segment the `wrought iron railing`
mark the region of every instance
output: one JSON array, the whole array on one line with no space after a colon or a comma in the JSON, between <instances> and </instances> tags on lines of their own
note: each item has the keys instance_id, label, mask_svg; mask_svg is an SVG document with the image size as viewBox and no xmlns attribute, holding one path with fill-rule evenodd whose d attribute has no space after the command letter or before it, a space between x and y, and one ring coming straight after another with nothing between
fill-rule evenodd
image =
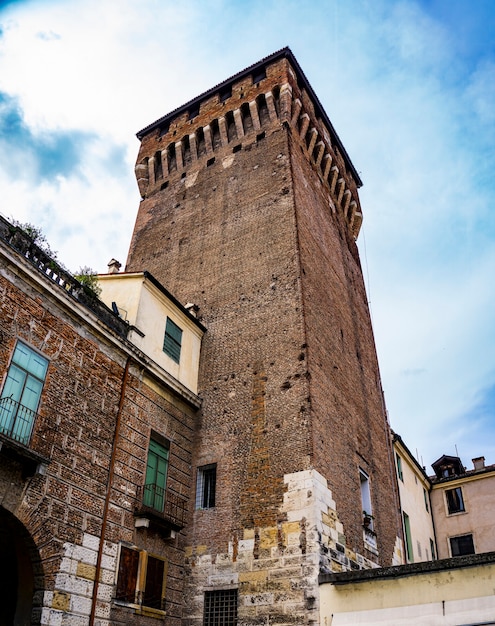
<instances>
[{"instance_id":1,"label":"wrought iron railing","mask_svg":"<svg viewBox=\"0 0 495 626\"><path fill-rule=\"evenodd\" d=\"M40 424L39 414L9 397L0 398L0 439L7 443L15 444L16 448L24 449L25 453L30 452L48 459L51 455L54 438L54 429L46 425Z\"/></svg>"},{"instance_id":2,"label":"wrought iron railing","mask_svg":"<svg viewBox=\"0 0 495 626\"><path fill-rule=\"evenodd\" d=\"M0 238L28 260L40 272L86 307L92 310L95 315L121 336L126 337L129 330L129 325L117 315L83 285L69 272L37 245L29 235L22 229L0 216Z\"/></svg>"},{"instance_id":3,"label":"wrought iron railing","mask_svg":"<svg viewBox=\"0 0 495 626\"><path fill-rule=\"evenodd\" d=\"M150 514L154 517L169 523L176 528L183 528L186 523L187 501L169 490L166 490L154 484L148 484L138 489L137 496L137 500L136 513L140 515Z\"/></svg>"},{"instance_id":4,"label":"wrought iron railing","mask_svg":"<svg viewBox=\"0 0 495 626\"><path fill-rule=\"evenodd\" d=\"M28 408L8 397L0 398L0 432L11 439L26 446L29 444L34 423L37 416L36 412Z\"/></svg>"},{"instance_id":5,"label":"wrought iron railing","mask_svg":"<svg viewBox=\"0 0 495 626\"><path fill-rule=\"evenodd\" d=\"M367 543L375 548L377 547L377 536L375 532L369 528L365 527L363 527L364 531L364 536L365 540Z\"/></svg>"}]
</instances>

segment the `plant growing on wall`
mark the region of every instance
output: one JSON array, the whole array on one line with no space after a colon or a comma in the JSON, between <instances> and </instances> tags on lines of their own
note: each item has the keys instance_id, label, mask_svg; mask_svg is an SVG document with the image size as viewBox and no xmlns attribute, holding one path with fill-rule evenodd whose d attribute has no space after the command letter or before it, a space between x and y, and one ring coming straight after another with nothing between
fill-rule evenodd
<instances>
[{"instance_id":1,"label":"plant growing on wall","mask_svg":"<svg viewBox=\"0 0 495 626\"><path fill-rule=\"evenodd\" d=\"M47 255L51 257L54 261L57 260L57 252L52 250L41 227L38 227L29 222L25 222L23 223L16 220L12 220L13 225L23 231L33 242L36 245Z\"/></svg>"},{"instance_id":2,"label":"plant growing on wall","mask_svg":"<svg viewBox=\"0 0 495 626\"><path fill-rule=\"evenodd\" d=\"M75 274L75 278L83 285L83 287L87 294L95 297L99 297L101 293L101 288L98 283L97 273L91 268L86 266L80 268L78 272Z\"/></svg>"}]
</instances>

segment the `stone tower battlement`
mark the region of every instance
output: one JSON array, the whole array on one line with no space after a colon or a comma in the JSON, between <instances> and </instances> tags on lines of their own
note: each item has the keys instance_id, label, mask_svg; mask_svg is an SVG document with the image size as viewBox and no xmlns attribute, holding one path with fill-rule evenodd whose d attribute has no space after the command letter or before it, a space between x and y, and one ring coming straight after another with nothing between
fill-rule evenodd
<instances>
[{"instance_id":1,"label":"stone tower battlement","mask_svg":"<svg viewBox=\"0 0 495 626\"><path fill-rule=\"evenodd\" d=\"M141 142L135 171L142 196L125 271L151 271L180 301L197 303L199 318L208 330L202 342L198 388L202 403L194 436L193 491L188 517L185 559L184 625L201 626L212 612L211 602L220 602L223 613L236 614L241 624L318 624L319 572L366 568L394 563L400 523L394 503L395 486L388 428L366 294L356 241L362 218L358 195L361 179L317 97L289 48L285 48L253 65L147 126L137 135ZM363 509L372 514L373 525L364 526Z\"/></svg>"},{"instance_id":2,"label":"stone tower battlement","mask_svg":"<svg viewBox=\"0 0 495 626\"><path fill-rule=\"evenodd\" d=\"M147 198L172 186L183 184L187 188L194 184L199 170L211 166L218 160L224 168L231 165L236 153L264 140L268 134L278 131L283 125L297 140L328 193L328 203L333 213L337 210L342 212L352 237L357 239L362 221L362 214L357 190L362 183L340 140L296 60L288 48L284 48L232 77L163 117L136 134L142 142L135 169L136 178L141 196Z\"/></svg>"}]
</instances>

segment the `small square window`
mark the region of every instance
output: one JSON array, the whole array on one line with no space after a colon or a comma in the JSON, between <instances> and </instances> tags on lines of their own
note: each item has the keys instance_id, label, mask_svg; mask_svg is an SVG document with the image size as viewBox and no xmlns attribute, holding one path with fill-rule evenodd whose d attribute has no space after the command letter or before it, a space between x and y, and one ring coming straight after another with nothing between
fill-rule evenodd
<instances>
[{"instance_id":1,"label":"small square window","mask_svg":"<svg viewBox=\"0 0 495 626\"><path fill-rule=\"evenodd\" d=\"M197 479L196 502L196 509L207 509L215 507L216 489L216 464L211 464L198 468Z\"/></svg>"},{"instance_id":2,"label":"small square window","mask_svg":"<svg viewBox=\"0 0 495 626\"><path fill-rule=\"evenodd\" d=\"M169 318L167 318L166 325L163 347L163 351L178 364L180 360L182 334L182 329Z\"/></svg>"},{"instance_id":3,"label":"small square window","mask_svg":"<svg viewBox=\"0 0 495 626\"><path fill-rule=\"evenodd\" d=\"M448 511L449 514L464 512L465 508L463 500L462 491L461 487L457 487L446 491L446 495Z\"/></svg>"},{"instance_id":4,"label":"small square window","mask_svg":"<svg viewBox=\"0 0 495 626\"><path fill-rule=\"evenodd\" d=\"M228 86L223 89L219 94L219 99L222 104L224 102L232 96L232 91L231 86Z\"/></svg>"},{"instance_id":5,"label":"small square window","mask_svg":"<svg viewBox=\"0 0 495 626\"><path fill-rule=\"evenodd\" d=\"M450 538L451 553L452 557L475 554L473 538L472 534L468 534L468 535L453 537Z\"/></svg>"},{"instance_id":6,"label":"small square window","mask_svg":"<svg viewBox=\"0 0 495 626\"><path fill-rule=\"evenodd\" d=\"M258 83L266 78L266 70L265 66L260 68L259 67L255 73L253 73L252 81L253 79L253 84L257 84Z\"/></svg>"}]
</instances>

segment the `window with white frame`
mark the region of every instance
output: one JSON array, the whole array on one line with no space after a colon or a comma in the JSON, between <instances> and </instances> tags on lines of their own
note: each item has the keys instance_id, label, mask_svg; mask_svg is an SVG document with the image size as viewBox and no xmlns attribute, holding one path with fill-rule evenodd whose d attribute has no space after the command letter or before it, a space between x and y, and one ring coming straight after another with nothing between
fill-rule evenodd
<instances>
[{"instance_id":1,"label":"window with white frame","mask_svg":"<svg viewBox=\"0 0 495 626\"><path fill-rule=\"evenodd\" d=\"M198 468L197 475L196 494L195 509L207 509L215 507L216 495L216 474L217 464L210 464Z\"/></svg>"},{"instance_id":2,"label":"window with white frame","mask_svg":"<svg viewBox=\"0 0 495 626\"><path fill-rule=\"evenodd\" d=\"M457 487L457 488L446 490L445 494L447 503L448 513L452 514L466 511L465 510L463 496L461 487Z\"/></svg>"},{"instance_id":3,"label":"window with white frame","mask_svg":"<svg viewBox=\"0 0 495 626\"><path fill-rule=\"evenodd\" d=\"M453 537L449 539L452 557L475 554L474 542L472 533L465 535Z\"/></svg>"},{"instance_id":4,"label":"window with white frame","mask_svg":"<svg viewBox=\"0 0 495 626\"><path fill-rule=\"evenodd\" d=\"M363 469L359 468L360 487L361 493L361 499L363 515L363 522L364 526L370 530L373 530L373 520L371 499L370 486L369 476Z\"/></svg>"}]
</instances>

